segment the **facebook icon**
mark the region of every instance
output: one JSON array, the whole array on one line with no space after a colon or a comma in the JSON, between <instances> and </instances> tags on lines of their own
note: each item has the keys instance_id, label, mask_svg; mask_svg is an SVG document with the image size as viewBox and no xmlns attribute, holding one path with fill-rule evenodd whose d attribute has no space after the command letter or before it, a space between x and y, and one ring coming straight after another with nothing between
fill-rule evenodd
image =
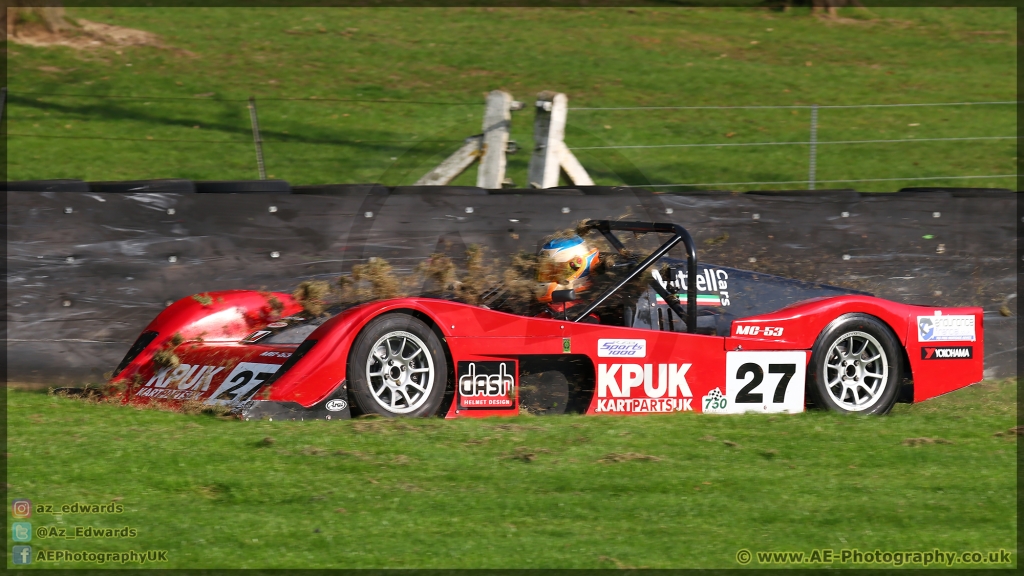
<instances>
[{"instance_id":1,"label":"facebook icon","mask_svg":"<svg viewBox=\"0 0 1024 576\"><path fill-rule=\"evenodd\" d=\"M14 546L12 550L12 560L14 564L19 565L31 564L32 558L32 546Z\"/></svg>"}]
</instances>

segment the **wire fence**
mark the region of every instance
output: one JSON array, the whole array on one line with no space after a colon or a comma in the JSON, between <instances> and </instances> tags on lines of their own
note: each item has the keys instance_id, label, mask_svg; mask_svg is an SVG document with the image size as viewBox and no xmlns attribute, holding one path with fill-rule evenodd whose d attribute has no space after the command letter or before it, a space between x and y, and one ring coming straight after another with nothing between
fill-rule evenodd
<instances>
[{"instance_id":1,"label":"wire fence","mask_svg":"<svg viewBox=\"0 0 1024 576\"><path fill-rule=\"evenodd\" d=\"M191 97L183 96L136 96L114 95L100 95L57 93L29 92L18 92L22 95L79 98L132 100L174 100L232 102L248 102L250 98L230 98L214 97L213 93L195 95ZM473 106L479 106L479 102L450 102L428 101L381 99L350 99L330 97L311 96L307 97L266 97L260 96L259 101L296 101L319 102L336 102L411 105Z\"/></svg>"},{"instance_id":2,"label":"wire fence","mask_svg":"<svg viewBox=\"0 0 1024 576\"><path fill-rule=\"evenodd\" d=\"M635 150L669 148L717 148L791 146L808 146L808 179L802 180L749 181L735 182L700 182L665 184L647 184L641 187L658 188L688 188L718 186L805 185L812 190L819 184L872 182L920 181L995 179L1017 178L1018 174L930 176L914 176L891 178L817 179L817 146L940 142L954 142L1016 140L1017 135L970 136L818 141L819 110L942 107L996 106L1017 105L1019 101L985 101L977 102L895 103L884 103L845 105L829 105L807 104L780 105L706 106L633 106L611 107L568 107L573 112L619 112L743 110L811 110L808 141L729 142L649 144L631 144L596 146L571 146L570 150Z\"/></svg>"},{"instance_id":3,"label":"wire fence","mask_svg":"<svg viewBox=\"0 0 1024 576\"><path fill-rule=\"evenodd\" d=\"M606 111L629 110L729 110L752 109L810 109L814 108L827 109L858 108L891 108L914 107L951 106L998 105L1017 104L1017 101L992 101L988 102L912 103L870 104L844 105L816 105L812 104L782 105L716 106L641 106L619 107L569 107L569 111Z\"/></svg>"},{"instance_id":4,"label":"wire fence","mask_svg":"<svg viewBox=\"0 0 1024 576\"><path fill-rule=\"evenodd\" d=\"M809 139L744 142L697 142L639 143L569 146L573 151L611 151L720 148L727 149L766 147L807 147L807 179L761 180L726 182L695 182L636 184L622 184L626 186L652 188L696 188L700 187L805 185L812 190L819 184L875 182L1005 179L1018 178L1017 174L917 176L874 178L818 179L818 147L953 142L959 143L1016 140L1016 135L976 135L874 139L852 139L818 140L819 112L828 110L855 109L1016 106L1018 101L833 104L749 105L677 105L568 107L572 111L593 122L593 113L699 111L737 111L810 110ZM463 142L464 138L453 139L412 136L398 139L327 139L277 133L277 138L266 139L261 136L253 98L221 97L212 92L192 96L126 95L105 95L47 92L18 92L16 96L41 100L45 98L66 98L135 101L174 101L247 103L250 111L252 139L224 139L106 136L4 132L6 137L27 138L110 141L182 143L205 145L256 145L257 161L261 178L265 177L262 146L264 142L345 146L376 145L413 145L427 143L446 145ZM259 101L343 103L373 106L479 107L481 102L352 98L310 96L306 97L260 97ZM0 118L7 119L5 109Z\"/></svg>"},{"instance_id":5,"label":"wire fence","mask_svg":"<svg viewBox=\"0 0 1024 576\"><path fill-rule=\"evenodd\" d=\"M18 133L7 133L3 135L30 138L42 138L123 141L164 142L180 142L214 144L252 145L252 140L218 140L196 139L172 139L148 137L142 138L65 135L53 135ZM385 143L416 143L428 142L444 143L460 142L464 140L440 139L412 139L390 140L328 140L302 139L301 143L308 144L362 144ZM287 143L287 140L279 140L278 143Z\"/></svg>"},{"instance_id":6,"label":"wire fence","mask_svg":"<svg viewBox=\"0 0 1024 576\"><path fill-rule=\"evenodd\" d=\"M1019 174L1006 174L1004 175L958 176L926 177L875 178L861 179L845 179L817 180L818 183L846 183L869 182L904 181L951 180L983 179L1016 178ZM705 186L719 186L748 184L767 185L812 183L812 180L792 180L790 181L731 182L704 183L698 184L651 184L638 186L628 185L624 187L652 188Z\"/></svg>"},{"instance_id":7,"label":"wire fence","mask_svg":"<svg viewBox=\"0 0 1024 576\"><path fill-rule=\"evenodd\" d=\"M690 143L643 145L625 145L570 147L571 150L635 149L667 148L710 147L763 146L796 145L872 144L883 143L918 142L957 141L986 140L997 140L1016 139L1018 136L982 136L978 137L913 138L903 139L850 140L836 141L814 141L753 142L735 143L730 142L710 143Z\"/></svg>"}]
</instances>

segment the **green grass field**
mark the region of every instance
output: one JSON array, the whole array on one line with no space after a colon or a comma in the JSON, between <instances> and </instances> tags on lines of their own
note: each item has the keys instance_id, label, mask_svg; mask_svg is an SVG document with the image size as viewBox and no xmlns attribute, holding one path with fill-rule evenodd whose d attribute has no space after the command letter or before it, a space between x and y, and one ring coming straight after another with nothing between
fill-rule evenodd
<instances>
[{"instance_id":1,"label":"green grass field","mask_svg":"<svg viewBox=\"0 0 1024 576\"><path fill-rule=\"evenodd\" d=\"M260 568L338 567L465 568L737 567L736 552L843 550L986 552L1016 549L1016 435L1006 432L1016 424L1016 383L986 382L919 405L901 405L888 417L845 417L819 412L785 416L518 417L513 419L313 422L242 422L86 402L22 390L8 391L8 496L44 505L121 503L121 515L32 515L33 526L136 528L135 539L32 540L35 549L86 551L168 550L169 563L153 567ZM30 567L88 567L85 563L34 564Z\"/></svg>"},{"instance_id":2,"label":"green grass field","mask_svg":"<svg viewBox=\"0 0 1024 576\"><path fill-rule=\"evenodd\" d=\"M257 96L269 175L298 184L349 182L413 183L480 129L484 93L501 87L528 105L513 117L513 137L525 149L510 159L508 175L523 187L532 143L533 99L539 90L563 90L575 107L797 105L1013 101L1017 98L1016 13L1012 8L843 9L837 21L811 16L808 9L555 9L73 8L68 15L157 33L166 47L42 48L8 43L8 179L79 178L89 180L158 178L249 179L258 176L245 98ZM575 147L808 141L810 112L806 109L732 110L571 110L566 141ZM794 181L808 178L808 146L779 146L577 150L577 155L597 182L604 185ZM1018 172L1015 139L886 143L819 146L818 181L1004 175ZM819 141L1016 136L1016 106L985 106L821 109ZM1015 178L821 183L817 186L887 191L906 186L1017 187ZM722 185L705 187L733 189L803 188L796 183L775 185ZM381 99L442 104L385 104L366 101ZM454 183L475 184L473 168Z\"/></svg>"}]
</instances>

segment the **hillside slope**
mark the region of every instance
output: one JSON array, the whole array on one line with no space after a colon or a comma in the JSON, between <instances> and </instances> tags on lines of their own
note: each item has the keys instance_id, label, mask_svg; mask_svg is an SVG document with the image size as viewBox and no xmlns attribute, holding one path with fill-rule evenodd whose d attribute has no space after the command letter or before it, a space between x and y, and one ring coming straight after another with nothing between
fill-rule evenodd
<instances>
[{"instance_id":1,"label":"hillside slope","mask_svg":"<svg viewBox=\"0 0 1024 576\"><path fill-rule=\"evenodd\" d=\"M525 149L510 159L508 176L524 186L532 134L534 94L542 90L564 91L573 107L855 105L859 104L1016 101L1016 22L1014 9L842 9L838 20L811 16L806 9L554 9L74 8L68 16L156 33L152 45L75 48L7 44L9 88L9 179L78 178L93 180L174 177L201 179L255 178L257 173L246 99L255 95L262 128L268 173L295 183L366 182L409 185L480 129L485 91L503 88L528 105L513 117L513 137ZM578 149L577 155L599 184L655 184L704 183L727 189L802 188L809 174L807 145L734 146L754 142L805 142L810 138L809 109L570 110L567 142L574 147L704 145L700 147ZM1016 174L1015 139L820 145L818 152L817 186L889 191L913 184L1015 188L1014 178L904 181L889 179ZM819 142L1016 136L1016 106L978 106L820 109ZM470 169L455 184L474 184L476 171Z\"/></svg>"}]
</instances>

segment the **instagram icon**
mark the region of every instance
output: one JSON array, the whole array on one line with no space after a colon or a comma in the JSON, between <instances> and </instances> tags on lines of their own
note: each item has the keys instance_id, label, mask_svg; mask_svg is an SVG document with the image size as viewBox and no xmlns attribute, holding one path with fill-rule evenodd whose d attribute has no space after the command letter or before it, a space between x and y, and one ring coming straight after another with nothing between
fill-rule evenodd
<instances>
[{"instance_id":1,"label":"instagram icon","mask_svg":"<svg viewBox=\"0 0 1024 576\"><path fill-rule=\"evenodd\" d=\"M12 516L15 518L27 518L31 517L32 506L30 500L24 499L17 499L12 501Z\"/></svg>"}]
</instances>

